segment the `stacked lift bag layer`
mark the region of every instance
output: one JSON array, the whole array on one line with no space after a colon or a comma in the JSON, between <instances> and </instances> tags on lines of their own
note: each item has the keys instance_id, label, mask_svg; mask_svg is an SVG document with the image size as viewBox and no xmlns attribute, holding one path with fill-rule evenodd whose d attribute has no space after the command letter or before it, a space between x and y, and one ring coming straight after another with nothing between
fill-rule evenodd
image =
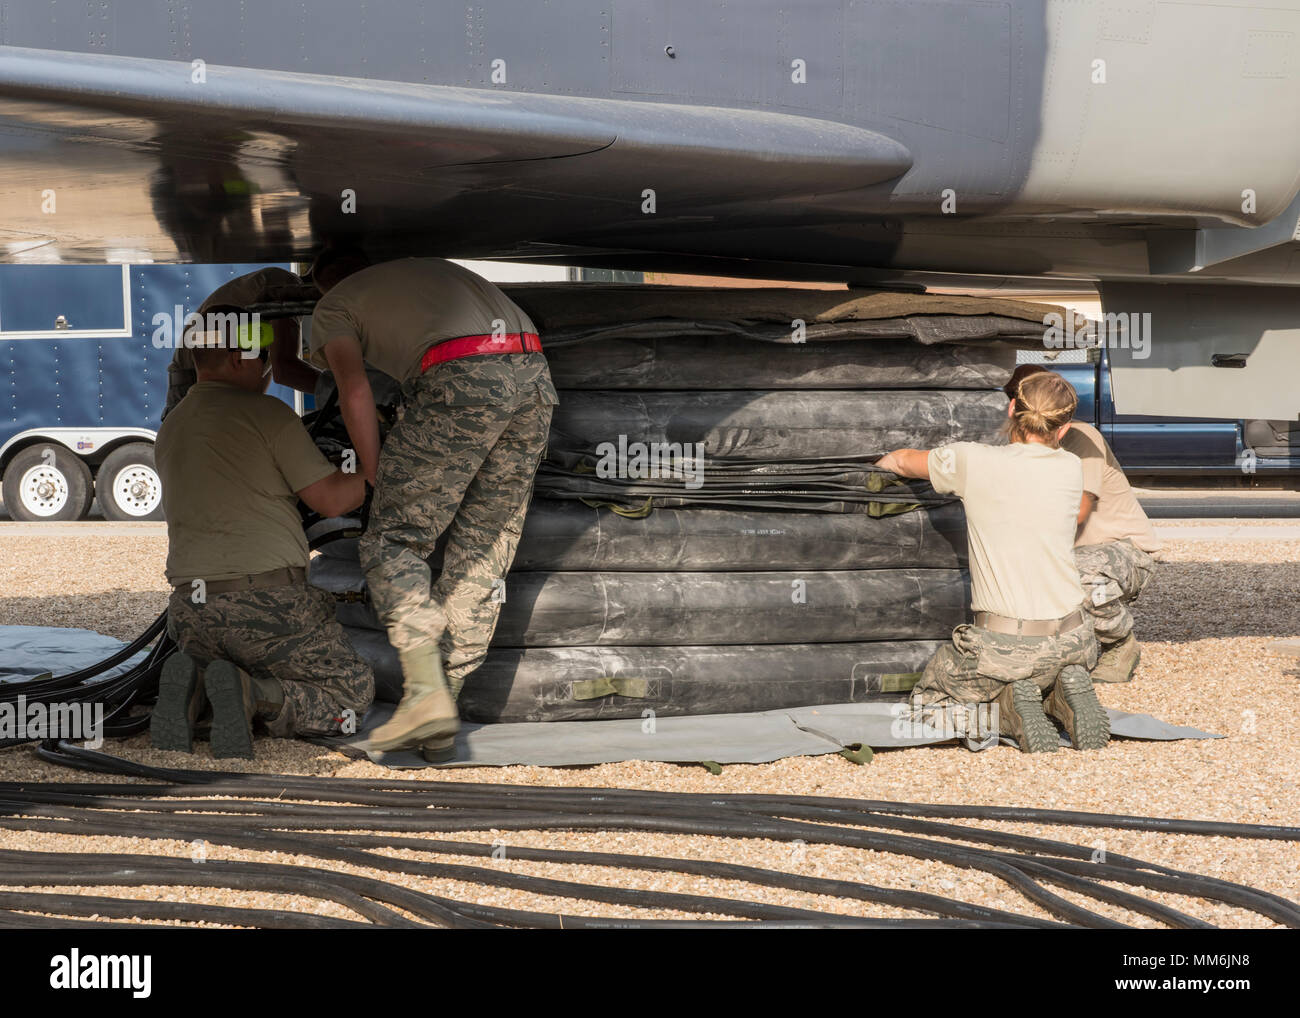
<instances>
[{"instance_id":1,"label":"stacked lift bag layer","mask_svg":"<svg viewBox=\"0 0 1300 1018\"><path fill-rule=\"evenodd\" d=\"M507 291L539 324L560 401L489 657L467 680L459 702L464 718L482 722L574 720L726 713L899 697L954 626L966 620L968 592L962 507L922 484L899 484L870 463L894 447L929 447L951 440L998 441L1006 401L998 390L1014 367L1016 349L1042 340L1043 305L895 293L857 295L850 291L677 289L569 284L516 287ZM353 599L339 603L339 617L356 648L375 667L379 699L400 698L401 671L364 592L354 539L330 543L312 564L312 583ZM597 477L598 447L626 443L704 443L703 484L689 484L691 464L676 476L638 479Z\"/></svg>"}]
</instances>

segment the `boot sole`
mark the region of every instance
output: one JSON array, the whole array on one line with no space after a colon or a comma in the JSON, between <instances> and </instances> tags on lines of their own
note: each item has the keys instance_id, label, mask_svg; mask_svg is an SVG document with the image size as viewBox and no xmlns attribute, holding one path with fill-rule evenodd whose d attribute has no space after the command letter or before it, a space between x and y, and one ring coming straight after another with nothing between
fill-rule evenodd
<instances>
[{"instance_id":1,"label":"boot sole","mask_svg":"<svg viewBox=\"0 0 1300 1018\"><path fill-rule=\"evenodd\" d=\"M192 752L194 735L188 716L189 705L199 682L198 668L193 658L180 651L165 660L160 673L158 699L150 717L150 740L153 748L162 750Z\"/></svg>"},{"instance_id":2,"label":"boot sole","mask_svg":"<svg viewBox=\"0 0 1300 1018\"><path fill-rule=\"evenodd\" d=\"M437 719L388 739L376 740L372 734L369 741L369 748L381 752L389 752L400 749L419 747L428 744L442 744L449 741L454 745L454 738L459 729L459 719Z\"/></svg>"},{"instance_id":3,"label":"boot sole","mask_svg":"<svg viewBox=\"0 0 1300 1018\"><path fill-rule=\"evenodd\" d=\"M421 754L426 761L432 763L441 763L453 760L456 756L454 736L444 740L426 742L421 748Z\"/></svg>"},{"instance_id":4,"label":"boot sole","mask_svg":"<svg viewBox=\"0 0 1300 1018\"><path fill-rule=\"evenodd\" d=\"M229 662L217 661L205 668L205 689L213 711L210 738L212 755L216 758L254 758L252 730L245 712L242 683L236 667Z\"/></svg>"},{"instance_id":5,"label":"boot sole","mask_svg":"<svg viewBox=\"0 0 1300 1018\"><path fill-rule=\"evenodd\" d=\"M1110 737L1109 719L1097 696L1090 677L1080 669L1081 674L1059 678L1048 700L1048 710L1062 722L1075 748L1081 750L1101 749L1108 745Z\"/></svg>"},{"instance_id":6,"label":"boot sole","mask_svg":"<svg viewBox=\"0 0 1300 1018\"><path fill-rule=\"evenodd\" d=\"M1042 706L1041 694L1036 684L1029 679L1012 682L1010 699L1014 718L1009 719L1019 731L1008 731L1016 739L1022 752L1029 753L1055 753L1060 747L1060 740L1055 728L1046 715ZM1000 722L999 728L1007 732L1004 724Z\"/></svg>"}]
</instances>

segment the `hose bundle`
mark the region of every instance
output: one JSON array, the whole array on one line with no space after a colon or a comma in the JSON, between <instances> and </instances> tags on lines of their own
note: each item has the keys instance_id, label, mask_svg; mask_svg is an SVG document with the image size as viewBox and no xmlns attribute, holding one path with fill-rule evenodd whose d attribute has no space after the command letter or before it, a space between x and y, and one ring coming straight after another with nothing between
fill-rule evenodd
<instances>
[{"instance_id":1,"label":"hose bundle","mask_svg":"<svg viewBox=\"0 0 1300 1018\"><path fill-rule=\"evenodd\" d=\"M804 927L1123 928L1126 924L1097 910L1098 905L1117 907L1174 928L1210 928L1202 918L1142 895L1142 890L1242 908L1281 925L1300 928L1300 907L1280 895L1110 852L1098 861L1093 847L949 822L957 818L1296 842L1300 828L1139 817L1026 808L937 805L797 796L662 793L653 791L200 772L152 768L62 743L44 743L39 756L71 767L143 779L147 784L0 783L0 828L83 836L121 836L290 854L295 865L92 852L0 852L0 887L209 887L272 891L339 903L358 917L338 919L267 909L242 909L106 895L88 896L0 889L0 927L33 925L32 911L67 917L180 919L260 928L364 926L627 928L684 925L680 920L601 917L487 906L446 896L447 881L634 908L730 917L721 921ZM1054 918L966 903L952 896L706 859L511 846L506 831L653 832L786 843L796 847L833 845L941 863L993 875ZM711 895L679 893L518 873L501 864L502 855L520 861L692 875L906 909L916 916L888 920ZM419 890L352 869L419 878ZM494 842L448 838L446 834L491 831Z\"/></svg>"}]
</instances>

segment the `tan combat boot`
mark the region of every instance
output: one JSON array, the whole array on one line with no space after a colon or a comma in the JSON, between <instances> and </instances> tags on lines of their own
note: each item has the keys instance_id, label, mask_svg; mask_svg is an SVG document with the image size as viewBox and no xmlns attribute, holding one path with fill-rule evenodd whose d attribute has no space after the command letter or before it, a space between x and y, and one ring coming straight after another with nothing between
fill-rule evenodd
<instances>
[{"instance_id":1,"label":"tan combat boot","mask_svg":"<svg viewBox=\"0 0 1300 1018\"><path fill-rule=\"evenodd\" d=\"M1140 646L1134 635L1131 633L1122 640L1103 649L1091 674L1093 682L1123 683L1131 680L1140 660Z\"/></svg>"},{"instance_id":2,"label":"tan combat boot","mask_svg":"<svg viewBox=\"0 0 1300 1018\"><path fill-rule=\"evenodd\" d=\"M1023 679L1006 684L995 701L998 711L998 724L1000 733L1016 739L1022 753L1056 752L1060 745L1058 733L1044 712L1041 691L1032 679Z\"/></svg>"},{"instance_id":3,"label":"tan combat boot","mask_svg":"<svg viewBox=\"0 0 1300 1018\"><path fill-rule=\"evenodd\" d=\"M1082 666L1071 666L1063 670L1048 694L1044 706L1047 713L1061 722L1070 738L1074 748L1082 750L1101 749L1108 744L1110 736L1109 718L1097 697L1092 679Z\"/></svg>"},{"instance_id":4,"label":"tan combat boot","mask_svg":"<svg viewBox=\"0 0 1300 1018\"><path fill-rule=\"evenodd\" d=\"M459 718L456 704L448 689L442 667L441 652L436 644L431 643L399 654L404 680L404 693L398 708L388 721L371 732L369 739L369 748L381 752L420 747L428 759L447 753L454 745L455 735L459 728Z\"/></svg>"},{"instance_id":5,"label":"tan combat boot","mask_svg":"<svg viewBox=\"0 0 1300 1018\"><path fill-rule=\"evenodd\" d=\"M271 679L254 680L248 673L228 661L214 661L204 671L204 685L213 711L210 738L213 757L230 757L253 758L253 723L255 719L275 718L283 708L283 690L278 681Z\"/></svg>"},{"instance_id":6,"label":"tan combat boot","mask_svg":"<svg viewBox=\"0 0 1300 1018\"><path fill-rule=\"evenodd\" d=\"M177 650L164 663L160 673L158 699L150 717L150 731L151 745L156 749L192 752L196 723L206 703L205 691L197 664L191 656Z\"/></svg>"}]
</instances>

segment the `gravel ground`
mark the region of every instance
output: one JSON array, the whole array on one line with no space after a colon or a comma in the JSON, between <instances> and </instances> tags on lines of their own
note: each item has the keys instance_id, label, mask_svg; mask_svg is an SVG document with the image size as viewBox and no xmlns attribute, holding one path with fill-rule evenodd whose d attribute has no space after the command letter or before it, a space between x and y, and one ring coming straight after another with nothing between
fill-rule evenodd
<instances>
[{"instance_id":1,"label":"gravel ground","mask_svg":"<svg viewBox=\"0 0 1300 1018\"><path fill-rule=\"evenodd\" d=\"M1022 806L1271 824L1300 824L1297 737L1300 733L1300 665L1268 649L1274 640L1300 636L1293 594L1300 586L1300 541L1268 540L1268 521L1239 521L1260 530L1259 541L1168 541L1164 562L1136 610L1144 657L1134 683L1100 688L1104 704L1223 734L1222 740L1164 743L1116 742L1103 752L1026 756L1006 747L975 755L955 746L881 752L869 766L856 766L837 756L789 759L766 765L731 765L716 777L702 768L637 762L568 769L521 767L402 773L403 778L699 792L756 792ZM511 860L510 845L619 851L671 857L705 858L925 891L1042 917L1047 913L994 877L887 854L839 847L644 833L474 832L444 837L503 844L505 859L474 864L572 880L743 898L855 915L896 916L915 914L889 907L683 875ZM83 626L126 639L138 633L166 604L162 568L166 540L159 537L6 537L0 527L0 575L6 580L0 623ZM1300 844L989 822L983 826L1067 841L1249 884L1300 902ZM270 739L259 741L256 761L221 763L222 769L359 777L392 777L385 769L310 745ZM585 903L469 884L438 882L435 893L491 904L589 915L675 917L676 913ZM189 843L0 831L0 848L39 851L125 851L191 857ZM287 894L241 893L208 889L124 888L121 895L279 908L350 917L348 909ZM0 780L75 780L22 747L0 752ZM1144 892L1148 896L1222 926L1270 926L1261 916L1206 902ZM204 744L194 756L155 751L141 737L111 746L112 752L144 763L176 767L213 767ZM208 858L292 860L283 856L211 846ZM1089 906L1139 927L1159 924L1117 907ZM428 879L373 873L393 882L431 891ZM73 888L70 893L116 893L102 888Z\"/></svg>"},{"instance_id":2,"label":"gravel ground","mask_svg":"<svg viewBox=\"0 0 1300 1018\"><path fill-rule=\"evenodd\" d=\"M139 635L167 605L168 589L164 576L166 535L142 537L66 536L43 538L30 536L23 524L21 536L9 537L0 524L0 625L35 625L86 628L127 641Z\"/></svg>"}]
</instances>

